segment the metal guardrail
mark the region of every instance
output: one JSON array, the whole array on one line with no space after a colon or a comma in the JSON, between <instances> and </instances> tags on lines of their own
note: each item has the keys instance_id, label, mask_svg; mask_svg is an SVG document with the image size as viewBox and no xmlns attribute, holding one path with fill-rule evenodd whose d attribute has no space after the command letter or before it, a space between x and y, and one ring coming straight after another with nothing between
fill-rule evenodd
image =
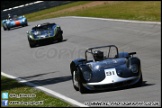
<instances>
[{"instance_id":1,"label":"metal guardrail","mask_svg":"<svg viewBox=\"0 0 162 108\"><path fill-rule=\"evenodd\" d=\"M71 2L75 2L73 1L39 1L35 2L27 4L22 5L7 9L1 11L1 20L4 19L6 19L8 16L8 14L15 15L22 15L34 12L45 9L50 8L52 7L61 5L66 4Z\"/></svg>"},{"instance_id":2,"label":"metal guardrail","mask_svg":"<svg viewBox=\"0 0 162 108\"><path fill-rule=\"evenodd\" d=\"M35 1L37 2L28 3L23 5L15 6L15 7L2 10L3 12L15 9L27 6L39 3L44 2L45 1Z\"/></svg>"}]
</instances>

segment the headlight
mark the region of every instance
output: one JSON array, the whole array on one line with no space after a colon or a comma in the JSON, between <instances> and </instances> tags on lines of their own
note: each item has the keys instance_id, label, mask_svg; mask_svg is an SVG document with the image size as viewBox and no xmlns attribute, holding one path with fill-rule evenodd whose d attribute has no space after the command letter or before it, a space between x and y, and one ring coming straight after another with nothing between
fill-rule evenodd
<instances>
[{"instance_id":1,"label":"headlight","mask_svg":"<svg viewBox=\"0 0 162 108\"><path fill-rule=\"evenodd\" d=\"M32 39L33 39L33 36L31 35L28 36Z\"/></svg>"},{"instance_id":2,"label":"headlight","mask_svg":"<svg viewBox=\"0 0 162 108\"><path fill-rule=\"evenodd\" d=\"M61 30L61 27L59 26L57 26L57 30Z\"/></svg>"},{"instance_id":3,"label":"headlight","mask_svg":"<svg viewBox=\"0 0 162 108\"><path fill-rule=\"evenodd\" d=\"M133 73L137 73L138 71L138 66L135 64L133 64L133 66L132 64L130 68Z\"/></svg>"},{"instance_id":4,"label":"headlight","mask_svg":"<svg viewBox=\"0 0 162 108\"><path fill-rule=\"evenodd\" d=\"M83 74L84 79L87 81L89 81L91 78L91 72L87 71L84 71Z\"/></svg>"},{"instance_id":5,"label":"headlight","mask_svg":"<svg viewBox=\"0 0 162 108\"><path fill-rule=\"evenodd\" d=\"M25 19L21 20L24 22L25 22Z\"/></svg>"}]
</instances>

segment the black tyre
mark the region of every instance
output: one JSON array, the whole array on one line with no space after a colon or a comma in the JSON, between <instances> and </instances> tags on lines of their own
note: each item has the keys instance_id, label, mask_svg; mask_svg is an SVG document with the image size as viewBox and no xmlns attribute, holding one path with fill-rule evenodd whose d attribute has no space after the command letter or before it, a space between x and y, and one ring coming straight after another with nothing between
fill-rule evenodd
<instances>
[{"instance_id":1,"label":"black tyre","mask_svg":"<svg viewBox=\"0 0 162 108\"><path fill-rule=\"evenodd\" d=\"M32 41L32 40L28 38L30 48L31 47L32 48L36 46L36 43Z\"/></svg>"},{"instance_id":2,"label":"black tyre","mask_svg":"<svg viewBox=\"0 0 162 108\"><path fill-rule=\"evenodd\" d=\"M28 26L28 23L26 23L21 26L23 27Z\"/></svg>"},{"instance_id":3,"label":"black tyre","mask_svg":"<svg viewBox=\"0 0 162 108\"><path fill-rule=\"evenodd\" d=\"M63 41L63 37L61 33L60 35L59 33L58 42L62 42Z\"/></svg>"},{"instance_id":4,"label":"black tyre","mask_svg":"<svg viewBox=\"0 0 162 108\"><path fill-rule=\"evenodd\" d=\"M78 84L80 93L82 94L87 92L87 90L83 85L81 81L79 79Z\"/></svg>"},{"instance_id":5,"label":"black tyre","mask_svg":"<svg viewBox=\"0 0 162 108\"><path fill-rule=\"evenodd\" d=\"M81 94L86 93L88 90L83 86L82 81L82 77L80 73L79 72L78 84L79 90Z\"/></svg>"},{"instance_id":6,"label":"black tyre","mask_svg":"<svg viewBox=\"0 0 162 108\"><path fill-rule=\"evenodd\" d=\"M76 72L75 69L72 73L72 78L73 86L76 91L79 91L79 88L75 85L77 84L78 86L78 82L76 80Z\"/></svg>"},{"instance_id":7,"label":"black tyre","mask_svg":"<svg viewBox=\"0 0 162 108\"><path fill-rule=\"evenodd\" d=\"M28 23L26 23L25 26L28 26Z\"/></svg>"},{"instance_id":8,"label":"black tyre","mask_svg":"<svg viewBox=\"0 0 162 108\"><path fill-rule=\"evenodd\" d=\"M9 26L8 28L7 26L7 30L10 30Z\"/></svg>"},{"instance_id":9,"label":"black tyre","mask_svg":"<svg viewBox=\"0 0 162 108\"><path fill-rule=\"evenodd\" d=\"M141 76L140 79L136 84L135 86L141 86L143 82L143 77L141 72Z\"/></svg>"},{"instance_id":10,"label":"black tyre","mask_svg":"<svg viewBox=\"0 0 162 108\"><path fill-rule=\"evenodd\" d=\"M4 31L8 30L3 26Z\"/></svg>"}]
</instances>

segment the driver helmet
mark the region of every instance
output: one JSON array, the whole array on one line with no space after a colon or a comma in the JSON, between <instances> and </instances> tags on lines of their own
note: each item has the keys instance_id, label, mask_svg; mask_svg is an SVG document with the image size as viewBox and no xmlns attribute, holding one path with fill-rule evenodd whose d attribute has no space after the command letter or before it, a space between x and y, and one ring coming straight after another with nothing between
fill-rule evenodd
<instances>
[{"instance_id":1,"label":"driver helmet","mask_svg":"<svg viewBox=\"0 0 162 108\"><path fill-rule=\"evenodd\" d=\"M11 17L10 13L9 15L8 13L8 19L12 18Z\"/></svg>"},{"instance_id":2,"label":"driver helmet","mask_svg":"<svg viewBox=\"0 0 162 108\"><path fill-rule=\"evenodd\" d=\"M104 59L104 53L102 51L98 50L96 50L96 52L95 50L93 54L95 61L99 61Z\"/></svg>"}]
</instances>

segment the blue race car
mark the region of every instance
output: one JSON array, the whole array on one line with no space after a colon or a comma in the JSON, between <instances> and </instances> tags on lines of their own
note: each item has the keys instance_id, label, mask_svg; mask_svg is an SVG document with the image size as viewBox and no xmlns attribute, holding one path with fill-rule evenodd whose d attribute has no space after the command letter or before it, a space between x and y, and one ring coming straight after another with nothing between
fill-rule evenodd
<instances>
[{"instance_id":1,"label":"blue race car","mask_svg":"<svg viewBox=\"0 0 162 108\"><path fill-rule=\"evenodd\" d=\"M48 23L39 24L32 28L31 31L27 31L27 35L30 47L32 48L33 47L40 44L40 42L46 42L44 41L49 42L54 42L56 41L61 42L63 39L63 35L62 37L63 32L64 31L62 31L60 26L54 23L50 23L46 22Z\"/></svg>"},{"instance_id":2,"label":"blue race car","mask_svg":"<svg viewBox=\"0 0 162 108\"><path fill-rule=\"evenodd\" d=\"M28 22L26 17L24 16L19 16L19 17L16 15L14 15L14 16L4 20L2 20L2 25L4 30L9 30L14 27L23 26L28 26Z\"/></svg>"},{"instance_id":3,"label":"blue race car","mask_svg":"<svg viewBox=\"0 0 162 108\"><path fill-rule=\"evenodd\" d=\"M84 93L90 90L98 90L111 89L133 85L137 85L137 86L141 85L143 81L141 67L140 59L137 57L132 56L137 53L135 52L129 52L131 53L125 52L118 52L118 48L114 45L109 45L107 46L102 46L90 48L85 51L85 58L79 58L72 61L70 65L71 72L73 85L75 89L75 90L79 91L78 90L82 93Z\"/></svg>"}]
</instances>

